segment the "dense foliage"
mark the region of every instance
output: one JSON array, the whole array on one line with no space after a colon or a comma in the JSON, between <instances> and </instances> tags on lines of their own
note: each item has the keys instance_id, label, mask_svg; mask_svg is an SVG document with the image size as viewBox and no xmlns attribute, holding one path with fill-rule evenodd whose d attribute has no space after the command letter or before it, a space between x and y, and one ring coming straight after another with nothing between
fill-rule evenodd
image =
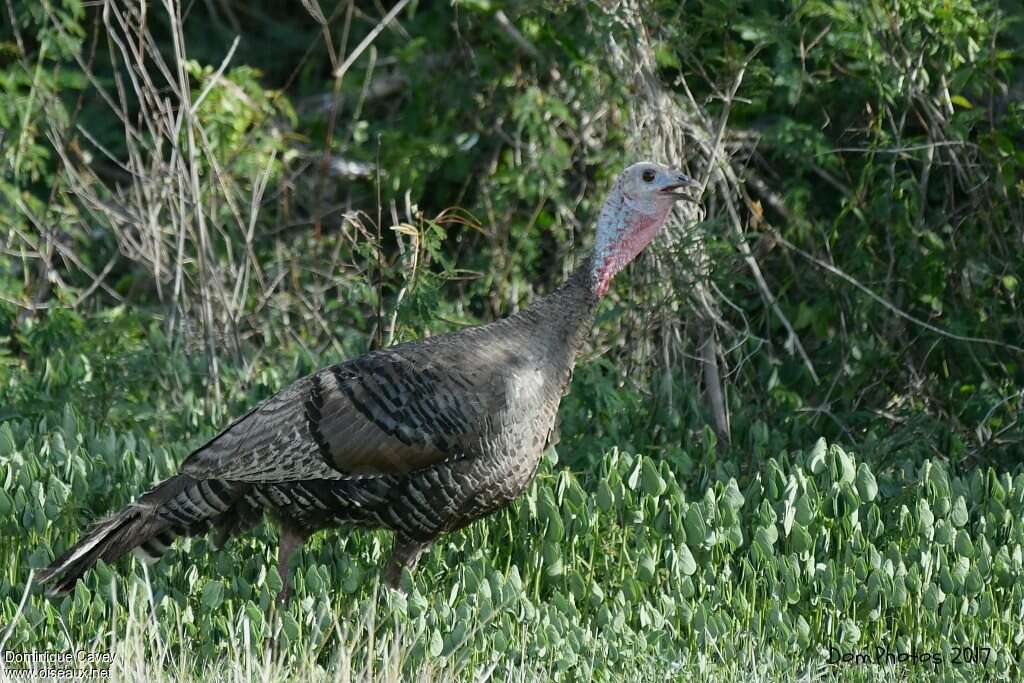
<instances>
[{"instance_id":1,"label":"dense foliage","mask_svg":"<svg viewBox=\"0 0 1024 683\"><path fill-rule=\"evenodd\" d=\"M122 648L124 675L246 677L249 666L285 677L346 671L390 678L615 680L669 676L891 678L891 667L828 665L830 650L941 653L942 665L907 664L910 676L1019 679L1022 617L1024 328L1019 299L1024 273L1024 14L1014 0L726 1L590 3L302 3L102 3L12 1L0 8L0 541L0 649ZM214 551L204 538L178 545L150 574L152 595L133 561L96 571L64 602L25 592L29 569L43 566L87 525L153 484L227 420L313 368L376 346L493 319L551 289L590 243L590 226L610 177L637 155L683 164L708 183L703 220L685 229L686 241L663 240L614 284L561 410L561 441L528 496L511 510L444 541L411 580L407 598L379 591L375 577L385 537L367 533L323 535L302 556L295 602L282 614L268 602L276 587L270 531ZM670 100L687 158L666 159L652 138L650 81ZM702 352L709 324L715 331L729 433L715 428ZM987 661L951 662L964 647L991 648Z\"/></svg>"},{"instance_id":2,"label":"dense foliage","mask_svg":"<svg viewBox=\"0 0 1024 683\"><path fill-rule=\"evenodd\" d=\"M102 565L69 597L52 602L32 595L19 611L27 567L40 568L73 539L81 522L128 502L145 486L172 473L188 448L182 440L192 430L185 415L161 417L160 382L170 376L197 378L179 390L192 407L184 415L202 414L199 372L188 373L189 359L140 343L142 330L115 319L121 339L136 337L123 356L139 363L122 381L104 422L87 417L87 396L110 379L90 376L95 352L85 337L65 337L78 351L51 350L47 379L24 388L23 399L77 396L41 420L8 420L1 428L0 548L11 560L0 575L3 619L14 621L5 646L12 651L67 649L71 643L103 651L125 649L122 676L134 676L168 661L172 678L206 662L237 668L266 650L285 671L377 667L383 676L475 677L488 670L496 680L639 680L708 670L730 677L840 674L845 667L828 664L834 653L918 653L916 662L851 670L857 677L883 680L905 667L914 678L946 673L953 680L1012 677L1019 671L1015 652L1024 638L1019 609L1024 605L1024 472L1014 476L983 467L961 477L933 459L877 477L872 466L824 439L770 456L763 443L755 452L762 470L741 484L734 478L697 488L667 459L612 450L595 456L596 467L578 474L557 466L557 453L551 451L535 484L514 508L439 543L407 584L407 597L380 590L375 571L389 549L383 535L332 533L319 536L303 554L293 603L283 611L271 605L281 583L273 564L274 543L266 528L215 551L205 538L180 543L154 570L150 589L139 572L114 584L115 571ZM304 360L276 358L259 365L257 385L269 393L305 366ZM694 461L713 457L713 443L687 448ZM175 364L158 370L141 362L155 354ZM158 643L155 653L134 652L133 639ZM12 382L3 388L15 396L23 389ZM155 622L139 616L153 610Z\"/></svg>"}]
</instances>

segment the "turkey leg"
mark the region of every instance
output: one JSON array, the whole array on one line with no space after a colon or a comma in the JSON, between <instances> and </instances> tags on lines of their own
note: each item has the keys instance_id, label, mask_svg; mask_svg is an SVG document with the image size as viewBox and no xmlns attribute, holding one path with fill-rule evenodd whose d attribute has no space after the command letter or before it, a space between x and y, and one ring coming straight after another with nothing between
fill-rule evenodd
<instances>
[{"instance_id":1,"label":"turkey leg","mask_svg":"<svg viewBox=\"0 0 1024 683\"><path fill-rule=\"evenodd\" d=\"M302 546L307 538L305 534L286 524L282 524L279 537L278 570L283 586L276 599L281 604L287 604L291 595L290 574L290 563L295 551Z\"/></svg>"},{"instance_id":2,"label":"turkey leg","mask_svg":"<svg viewBox=\"0 0 1024 683\"><path fill-rule=\"evenodd\" d=\"M431 546L431 542L420 542L402 539L396 536L392 553L387 563L383 578L386 585L395 590L402 591L400 584L403 568L414 569L420 557Z\"/></svg>"}]
</instances>

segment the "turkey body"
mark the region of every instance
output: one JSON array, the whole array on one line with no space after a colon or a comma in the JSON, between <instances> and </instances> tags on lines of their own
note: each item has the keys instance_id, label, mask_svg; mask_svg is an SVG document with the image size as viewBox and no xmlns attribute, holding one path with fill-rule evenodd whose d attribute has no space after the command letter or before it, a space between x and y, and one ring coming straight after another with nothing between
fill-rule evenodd
<instances>
[{"instance_id":1,"label":"turkey body","mask_svg":"<svg viewBox=\"0 0 1024 683\"><path fill-rule=\"evenodd\" d=\"M704 187L677 170L644 160L628 167L618 176L599 213L594 251L562 286L519 313L486 325L375 351L305 376L240 418L185 459L178 473L98 524L38 576L55 593L67 591L100 558L110 563L131 550L150 560L158 559L176 538L215 530L224 538L243 532L268 513L280 522L279 571L285 587L280 597L288 599L289 560L295 548L317 530L340 525L389 528L396 540L384 574L385 582L396 587L404 567L411 569L436 538L508 505L530 483L555 423L559 402L567 387L578 352L592 324L595 308L616 274L649 244L679 200L696 201L687 192Z\"/></svg>"},{"instance_id":2,"label":"turkey body","mask_svg":"<svg viewBox=\"0 0 1024 683\"><path fill-rule=\"evenodd\" d=\"M506 506L529 485L554 427L559 403L568 386L576 356L590 328L597 300L586 262L560 288L515 315L482 326L377 350L306 375L229 426L185 459L177 475L165 481L120 512L102 522L45 571L40 580L55 582L51 592L69 591L79 577L100 558L110 562L132 549L155 561L177 537L217 530L221 536L234 536L258 522L266 511L281 524L280 572L288 591L288 562L293 548L319 529L337 526L388 528L395 533L394 550L385 571L386 582L396 586L404 566L411 568L436 538Z\"/></svg>"}]
</instances>

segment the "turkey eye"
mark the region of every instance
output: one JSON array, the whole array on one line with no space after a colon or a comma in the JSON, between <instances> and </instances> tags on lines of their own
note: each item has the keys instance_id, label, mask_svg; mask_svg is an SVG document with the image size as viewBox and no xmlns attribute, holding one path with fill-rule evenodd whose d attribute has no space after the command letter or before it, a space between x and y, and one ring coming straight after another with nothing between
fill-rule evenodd
<instances>
[{"instance_id":1,"label":"turkey eye","mask_svg":"<svg viewBox=\"0 0 1024 683\"><path fill-rule=\"evenodd\" d=\"M649 183L654 181L656 175L655 171L651 169L646 169L642 174L642 180Z\"/></svg>"}]
</instances>

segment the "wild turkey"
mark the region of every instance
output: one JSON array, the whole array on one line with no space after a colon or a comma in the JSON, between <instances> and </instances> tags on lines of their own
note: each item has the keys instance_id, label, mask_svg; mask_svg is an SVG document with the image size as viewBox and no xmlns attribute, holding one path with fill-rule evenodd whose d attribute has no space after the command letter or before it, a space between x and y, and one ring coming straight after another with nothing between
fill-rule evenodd
<instances>
[{"instance_id":1,"label":"wild turkey","mask_svg":"<svg viewBox=\"0 0 1024 683\"><path fill-rule=\"evenodd\" d=\"M396 588L404 566L412 570L423 552L442 534L464 526L508 504L529 485L553 428L560 399L567 389L575 359L592 323L595 307L614 276L652 240L678 199L687 199L694 182L680 172L646 161L629 166L617 179L599 215L595 250L561 287L515 315L481 326L378 350L309 374L253 409L190 455L171 477L95 527L40 575L41 582L52 582L51 595L67 591L100 558L110 563L132 549L148 561L157 561L177 536L192 536L213 529L226 537L247 530L268 511L280 523L279 572L285 586L279 598L287 601L291 553L316 531L338 525L392 529L396 539L383 576L387 584Z\"/></svg>"}]
</instances>

